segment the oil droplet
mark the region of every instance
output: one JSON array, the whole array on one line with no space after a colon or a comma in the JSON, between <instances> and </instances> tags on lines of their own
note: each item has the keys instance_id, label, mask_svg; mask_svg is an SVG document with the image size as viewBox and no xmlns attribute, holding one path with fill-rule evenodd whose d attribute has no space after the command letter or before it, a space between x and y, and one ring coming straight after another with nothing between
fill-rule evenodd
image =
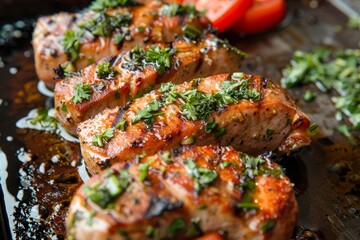
<instances>
[{"instance_id":1,"label":"oil droplet","mask_svg":"<svg viewBox=\"0 0 360 240\"><path fill-rule=\"evenodd\" d=\"M18 69L15 67L11 67L10 69L9 67L9 72L14 75L18 72Z\"/></svg>"},{"instance_id":2,"label":"oil droplet","mask_svg":"<svg viewBox=\"0 0 360 240\"><path fill-rule=\"evenodd\" d=\"M17 156L20 161L24 163L28 162L32 160L32 156L31 153L25 152L24 148L20 148L17 152L18 154Z\"/></svg>"}]
</instances>

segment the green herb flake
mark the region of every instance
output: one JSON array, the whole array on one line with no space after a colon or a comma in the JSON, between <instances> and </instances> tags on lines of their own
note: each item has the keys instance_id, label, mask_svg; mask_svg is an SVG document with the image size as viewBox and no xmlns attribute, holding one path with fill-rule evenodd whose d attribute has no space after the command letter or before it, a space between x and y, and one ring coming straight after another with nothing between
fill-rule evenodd
<instances>
[{"instance_id":1,"label":"green herb flake","mask_svg":"<svg viewBox=\"0 0 360 240\"><path fill-rule=\"evenodd\" d=\"M91 86L88 84L83 84L77 83L75 86L75 92L70 100L75 103L80 103L84 101L85 100L89 100L91 97L91 93L93 92Z\"/></svg>"},{"instance_id":2,"label":"green herb flake","mask_svg":"<svg viewBox=\"0 0 360 240\"><path fill-rule=\"evenodd\" d=\"M275 225L276 222L273 220L267 220L263 222L260 227L263 232L266 233L273 229Z\"/></svg>"},{"instance_id":3,"label":"green herb flake","mask_svg":"<svg viewBox=\"0 0 360 240\"><path fill-rule=\"evenodd\" d=\"M140 163L138 167L139 175L139 180L140 182L144 182L148 174L148 171L150 166L150 162L148 161L149 162L141 163Z\"/></svg>"},{"instance_id":4,"label":"green herb flake","mask_svg":"<svg viewBox=\"0 0 360 240\"><path fill-rule=\"evenodd\" d=\"M153 239L151 238L156 238L158 235L158 230L155 228L151 226L147 226L145 231L145 235L150 238Z\"/></svg>"},{"instance_id":5,"label":"green herb flake","mask_svg":"<svg viewBox=\"0 0 360 240\"><path fill-rule=\"evenodd\" d=\"M63 112L68 112L67 107L65 103L66 102L62 102L61 109Z\"/></svg>"},{"instance_id":6,"label":"green herb flake","mask_svg":"<svg viewBox=\"0 0 360 240\"><path fill-rule=\"evenodd\" d=\"M203 14L203 12L201 12L197 11L194 5L186 4L171 3L169 4L163 4L161 8L159 10L159 15L162 16L171 16L186 15L188 16L190 21L196 16L199 16Z\"/></svg>"},{"instance_id":7,"label":"green herb flake","mask_svg":"<svg viewBox=\"0 0 360 240\"><path fill-rule=\"evenodd\" d=\"M65 32L64 37L62 41L62 44L65 52L69 55L71 62L75 62L79 57L79 53L81 38L84 32L83 31L79 31L69 30Z\"/></svg>"},{"instance_id":8,"label":"green herb flake","mask_svg":"<svg viewBox=\"0 0 360 240\"><path fill-rule=\"evenodd\" d=\"M121 131L125 131L127 126L127 122L125 118L123 116L117 124L116 124L115 128L121 130Z\"/></svg>"},{"instance_id":9,"label":"green herb flake","mask_svg":"<svg viewBox=\"0 0 360 240\"><path fill-rule=\"evenodd\" d=\"M259 207L255 204L253 203L244 202L237 204L237 208L248 211L253 210L257 210L258 208Z\"/></svg>"},{"instance_id":10,"label":"green herb flake","mask_svg":"<svg viewBox=\"0 0 360 240\"><path fill-rule=\"evenodd\" d=\"M149 50L145 50L136 45L130 52L130 56L122 66L123 67L132 71L142 70L146 66L152 66L156 69L159 74L163 74L165 71L171 67L171 59L176 50L169 48L161 48L157 46L152 46Z\"/></svg>"},{"instance_id":11,"label":"green herb flake","mask_svg":"<svg viewBox=\"0 0 360 240\"><path fill-rule=\"evenodd\" d=\"M311 102L315 99L316 95L315 93L309 90L307 90L304 95L304 100L307 102Z\"/></svg>"},{"instance_id":12,"label":"green herb flake","mask_svg":"<svg viewBox=\"0 0 360 240\"><path fill-rule=\"evenodd\" d=\"M206 204L203 204L199 205L197 209L202 210L206 209L207 207L207 205Z\"/></svg>"},{"instance_id":13,"label":"green herb flake","mask_svg":"<svg viewBox=\"0 0 360 240\"><path fill-rule=\"evenodd\" d=\"M214 133L214 136L217 138L222 136L226 134L226 128L217 128Z\"/></svg>"},{"instance_id":14,"label":"green herb flake","mask_svg":"<svg viewBox=\"0 0 360 240\"><path fill-rule=\"evenodd\" d=\"M97 65L96 70L97 76L101 79L113 79L118 73L114 68L110 66L110 62L106 61Z\"/></svg>"},{"instance_id":15,"label":"green herb flake","mask_svg":"<svg viewBox=\"0 0 360 240\"><path fill-rule=\"evenodd\" d=\"M113 136L114 138L114 128L108 128L108 129L104 131L104 132L100 134L96 134L93 136L92 143L94 146L103 147L104 145L104 143L108 142Z\"/></svg>"},{"instance_id":16,"label":"green herb flake","mask_svg":"<svg viewBox=\"0 0 360 240\"><path fill-rule=\"evenodd\" d=\"M114 40L113 40L115 44L119 45L119 44L123 42L125 38L124 34L120 33L118 33L114 35Z\"/></svg>"},{"instance_id":17,"label":"green herb flake","mask_svg":"<svg viewBox=\"0 0 360 240\"><path fill-rule=\"evenodd\" d=\"M281 81L282 86L288 88L297 86L303 84L313 83L322 91L326 92L334 88L338 92L339 96L334 96L331 99L337 109L347 116L353 127L359 129L360 127L360 98L358 97L360 94L360 71L358 71L360 63L360 49L349 49L333 52L327 49L316 49L308 53L300 51L295 52L293 59L289 65L283 69L283 77Z\"/></svg>"},{"instance_id":18,"label":"green herb flake","mask_svg":"<svg viewBox=\"0 0 360 240\"><path fill-rule=\"evenodd\" d=\"M307 132L310 136L314 136L315 135L319 132L319 128L317 124L315 123L313 123L308 127Z\"/></svg>"},{"instance_id":19,"label":"green herb flake","mask_svg":"<svg viewBox=\"0 0 360 240\"><path fill-rule=\"evenodd\" d=\"M200 218L196 218L191 221L191 225L190 226L186 232L185 236L188 237L195 237L199 236L203 234L203 232L200 226L200 222L201 220Z\"/></svg>"},{"instance_id":20,"label":"green herb flake","mask_svg":"<svg viewBox=\"0 0 360 240\"><path fill-rule=\"evenodd\" d=\"M271 129L267 129L266 134L268 136L272 136L274 132L275 131Z\"/></svg>"},{"instance_id":21,"label":"green herb flake","mask_svg":"<svg viewBox=\"0 0 360 240\"><path fill-rule=\"evenodd\" d=\"M219 165L221 169L223 169L231 165L231 162L221 162Z\"/></svg>"},{"instance_id":22,"label":"green herb flake","mask_svg":"<svg viewBox=\"0 0 360 240\"><path fill-rule=\"evenodd\" d=\"M185 37L190 39L191 40L196 40L200 37L202 33L201 30L200 30L196 27L190 24L186 24L188 25L185 25L182 29L183 32Z\"/></svg>"},{"instance_id":23,"label":"green herb flake","mask_svg":"<svg viewBox=\"0 0 360 240\"><path fill-rule=\"evenodd\" d=\"M193 136L188 136L186 137L181 141L181 145L190 145L196 142L196 138Z\"/></svg>"},{"instance_id":24,"label":"green herb flake","mask_svg":"<svg viewBox=\"0 0 360 240\"><path fill-rule=\"evenodd\" d=\"M161 104L156 100L152 100L144 109L140 110L137 111L137 115L132 119L132 124L134 124L138 122L143 119L144 119L144 124L148 127L150 128L155 120L154 118L157 116L160 116L165 114L162 112L157 112L160 110L161 106Z\"/></svg>"},{"instance_id":25,"label":"green herb flake","mask_svg":"<svg viewBox=\"0 0 360 240\"><path fill-rule=\"evenodd\" d=\"M205 187L216 179L218 175L217 172L209 169L204 168L200 168L193 160L189 159L184 162L189 176L191 176L194 180L194 187L196 192L200 192Z\"/></svg>"},{"instance_id":26,"label":"green herb flake","mask_svg":"<svg viewBox=\"0 0 360 240\"><path fill-rule=\"evenodd\" d=\"M360 17L358 16L350 16L347 23L347 27L349 28L356 29L360 29Z\"/></svg>"},{"instance_id":27,"label":"green herb flake","mask_svg":"<svg viewBox=\"0 0 360 240\"><path fill-rule=\"evenodd\" d=\"M124 169L116 172L111 172L106 176L104 182L98 182L94 184L83 189L84 192L88 198L90 200L99 206L104 209L110 209L114 207L114 201L117 197L121 195L128 186L130 182L130 175L128 171Z\"/></svg>"},{"instance_id":28,"label":"green herb flake","mask_svg":"<svg viewBox=\"0 0 360 240\"><path fill-rule=\"evenodd\" d=\"M58 120L53 117L49 115L49 110L46 108L38 108L36 111L36 116L30 120L30 124L35 125L38 123L43 127L48 127L52 126L55 128L57 128Z\"/></svg>"},{"instance_id":29,"label":"green herb flake","mask_svg":"<svg viewBox=\"0 0 360 240\"><path fill-rule=\"evenodd\" d=\"M100 12L105 10L108 8L125 7L138 5L139 4L137 1L133 0L96 0L91 3L90 8L93 11Z\"/></svg>"},{"instance_id":30,"label":"green herb flake","mask_svg":"<svg viewBox=\"0 0 360 240\"><path fill-rule=\"evenodd\" d=\"M355 145L353 146L357 145L355 138L354 138L350 132L349 126L345 125L340 125L336 127L337 132L338 131L346 137L350 144Z\"/></svg>"},{"instance_id":31,"label":"green herb flake","mask_svg":"<svg viewBox=\"0 0 360 240\"><path fill-rule=\"evenodd\" d=\"M167 228L166 231L168 233L173 237L177 237L181 235L181 233L186 226L184 219L180 218L176 218L178 219L173 220Z\"/></svg>"},{"instance_id":32,"label":"green herb flake","mask_svg":"<svg viewBox=\"0 0 360 240\"><path fill-rule=\"evenodd\" d=\"M160 156L163 161L167 163L172 163L173 161L173 159L171 157L171 153L170 151L166 151L162 153L161 152Z\"/></svg>"},{"instance_id":33,"label":"green herb flake","mask_svg":"<svg viewBox=\"0 0 360 240\"><path fill-rule=\"evenodd\" d=\"M93 222L93 219L96 213L96 211L92 209L89 214L89 216L86 222L87 225L91 226Z\"/></svg>"}]
</instances>

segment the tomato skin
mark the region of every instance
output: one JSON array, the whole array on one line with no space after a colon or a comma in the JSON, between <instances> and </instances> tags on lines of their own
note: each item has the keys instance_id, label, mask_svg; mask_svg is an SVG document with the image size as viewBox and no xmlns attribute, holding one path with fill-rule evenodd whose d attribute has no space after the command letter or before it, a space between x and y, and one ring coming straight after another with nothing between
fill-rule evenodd
<instances>
[{"instance_id":1,"label":"tomato skin","mask_svg":"<svg viewBox=\"0 0 360 240\"><path fill-rule=\"evenodd\" d=\"M212 23L213 27L218 28L219 32L222 32L229 28L243 17L244 17L245 13L249 8L254 0L219 0L213 1L215 0L197 0L195 4L196 8L200 10L206 10L206 15Z\"/></svg>"},{"instance_id":2,"label":"tomato skin","mask_svg":"<svg viewBox=\"0 0 360 240\"><path fill-rule=\"evenodd\" d=\"M168 2L172 2L194 4L197 9L201 11L204 10L206 11L206 16L211 22L213 27L217 28L221 32L225 31L233 25L242 18L244 17L245 13L253 3L253 0L168 0Z\"/></svg>"},{"instance_id":3,"label":"tomato skin","mask_svg":"<svg viewBox=\"0 0 360 240\"><path fill-rule=\"evenodd\" d=\"M263 32L272 28L276 26L284 18L286 11L286 6L284 0L255 0L253 4L250 8L246 13L243 19L240 19L236 24L231 27L231 31L238 33L247 33L249 34L259 32Z\"/></svg>"},{"instance_id":4,"label":"tomato skin","mask_svg":"<svg viewBox=\"0 0 360 240\"><path fill-rule=\"evenodd\" d=\"M217 233L210 233L208 234L207 234L201 237L195 239L198 240L223 240L223 238Z\"/></svg>"}]
</instances>

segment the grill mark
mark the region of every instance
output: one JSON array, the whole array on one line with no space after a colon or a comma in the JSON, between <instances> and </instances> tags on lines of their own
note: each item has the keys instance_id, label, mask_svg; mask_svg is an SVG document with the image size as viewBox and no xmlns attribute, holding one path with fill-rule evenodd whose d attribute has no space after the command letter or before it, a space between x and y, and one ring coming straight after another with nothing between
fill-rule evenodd
<instances>
[{"instance_id":1,"label":"grill mark","mask_svg":"<svg viewBox=\"0 0 360 240\"><path fill-rule=\"evenodd\" d=\"M111 127L115 127L119 122L123 116L127 109L129 109L129 108L133 102L134 101L130 101L124 106L119 108L119 110L116 116L114 121L111 126Z\"/></svg>"},{"instance_id":2,"label":"grill mark","mask_svg":"<svg viewBox=\"0 0 360 240\"><path fill-rule=\"evenodd\" d=\"M164 211L170 211L179 208L183 206L183 202L179 201L180 202L173 202L171 201L166 197L159 198L158 196L152 194L151 196L151 200L149 204L148 208L145 214L145 217L148 219L154 217L160 216Z\"/></svg>"}]
</instances>

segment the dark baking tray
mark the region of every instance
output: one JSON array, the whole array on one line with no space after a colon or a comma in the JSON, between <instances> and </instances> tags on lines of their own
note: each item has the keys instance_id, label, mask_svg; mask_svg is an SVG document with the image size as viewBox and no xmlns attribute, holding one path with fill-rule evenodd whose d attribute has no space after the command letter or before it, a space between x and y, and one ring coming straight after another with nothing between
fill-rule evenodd
<instances>
[{"instance_id":1,"label":"dark baking tray","mask_svg":"<svg viewBox=\"0 0 360 240\"><path fill-rule=\"evenodd\" d=\"M16 39L7 45L0 45L0 156L1 202L0 215L2 239L65 239L63 221L72 194L82 181L77 170L81 162L78 144L64 141L53 133L27 129L18 129L15 123L35 107L52 107L52 99L39 93L37 86L37 79L34 68L33 55L29 37ZM280 160L294 184L300 211L298 225L294 231L293 239L347 239L356 240L360 239L360 148L349 144L334 128L339 124L335 119L335 110L330 99L332 92L327 94L321 93L313 85L290 90L290 94L296 99L297 103L321 128L321 132L313 138L311 145L299 152ZM288 63L295 50L308 50L320 46L326 46L336 49L359 48L360 31L343 28L340 32L340 26L345 26L348 18L344 13L327 1L295 1L288 1L288 15L278 30L251 36L236 36L229 33L224 34L232 43L250 54L243 66L243 72L260 74L278 81L281 77L280 69ZM74 10L88 1L81 1L75 8L70 1L18 1L0 2L0 20L3 24L25 17L30 20L41 14L46 14L68 9ZM307 103L302 100L304 91L309 88L318 93L314 102ZM61 161L55 162L50 160L55 155L59 155ZM355 137L359 143L359 132L354 132ZM314 2L319 4L314 8ZM26 31L31 32L31 26Z\"/></svg>"}]
</instances>

